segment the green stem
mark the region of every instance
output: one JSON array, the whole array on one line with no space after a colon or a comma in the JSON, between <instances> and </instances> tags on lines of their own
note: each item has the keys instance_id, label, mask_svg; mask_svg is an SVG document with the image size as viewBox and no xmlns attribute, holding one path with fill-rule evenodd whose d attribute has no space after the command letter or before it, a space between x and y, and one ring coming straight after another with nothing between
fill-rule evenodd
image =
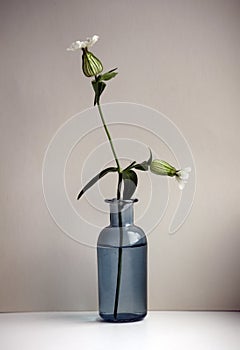
<instances>
[{"instance_id":1,"label":"green stem","mask_svg":"<svg viewBox=\"0 0 240 350\"><path fill-rule=\"evenodd\" d=\"M120 204L119 202L118 207L118 214L120 237L119 241L118 258L118 259L117 280L115 296L114 311L114 319L117 320L118 308L119 304L120 286L121 282L122 264L122 259L123 247L122 249L123 241L123 235L122 218Z\"/></svg>"},{"instance_id":2,"label":"green stem","mask_svg":"<svg viewBox=\"0 0 240 350\"><path fill-rule=\"evenodd\" d=\"M117 165L118 171L120 174L121 170L119 160L118 161L117 155L115 151L114 146L112 141L111 136L109 132L106 124L104 118L103 113L101 108L100 103L97 103L99 113L105 130L107 136L110 144L110 146L112 150L114 157L115 160Z\"/></svg>"},{"instance_id":3,"label":"green stem","mask_svg":"<svg viewBox=\"0 0 240 350\"><path fill-rule=\"evenodd\" d=\"M121 195L122 181L122 174L120 171L118 174L118 180L117 195L117 199L119 200L121 199Z\"/></svg>"},{"instance_id":4,"label":"green stem","mask_svg":"<svg viewBox=\"0 0 240 350\"><path fill-rule=\"evenodd\" d=\"M119 303L120 285L121 283L122 261L122 253L123 235L122 218L121 209L121 205L122 204L118 203L118 217L120 234L119 241L118 258L117 279L114 307L114 319L117 320L118 309ZM117 165L119 177L118 180L117 195L117 199L120 200L121 198L122 176L122 174L120 164L112 141L111 136L107 127L100 104L101 103L97 103L99 113L108 139L110 144L113 155Z\"/></svg>"}]
</instances>

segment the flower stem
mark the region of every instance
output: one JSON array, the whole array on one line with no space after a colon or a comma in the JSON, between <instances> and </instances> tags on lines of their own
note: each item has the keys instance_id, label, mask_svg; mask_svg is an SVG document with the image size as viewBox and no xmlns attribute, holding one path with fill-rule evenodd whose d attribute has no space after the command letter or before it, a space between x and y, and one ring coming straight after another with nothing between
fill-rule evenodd
<instances>
[{"instance_id":1,"label":"flower stem","mask_svg":"<svg viewBox=\"0 0 240 350\"><path fill-rule=\"evenodd\" d=\"M117 279L115 296L114 309L114 319L117 320L118 308L119 304L120 286L121 282L122 266L122 259L123 247L122 249L123 241L123 231L122 222L121 205L122 204L118 203L118 214L119 234L120 232L119 240L118 259Z\"/></svg>"},{"instance_id":2,"label":"flower stem","mask_svg":"<svg viewBox=\"0 0 240 350\"><path fill-rule=\"evenodd\" d=\"M121 198L122 181L122 174L120 171L118 174L118 180L117 195L117 199L120 200Z\"/></svg>"},{"instance_id":3,"label":"flower stem","mask_svg":"<svg viewBox=\"0 0 240 350\"><path fill-rule=\"evenodd\" d=\"M121 282L122 262L122 256L123 232L122 221L121 204L119 201L118 205L118 212L119 234L119 242L118 257L117 278L114 307L114 319L117 320L117 318L119 302L120 286ZM117 198L119 200L121 199L122 178L122 174L120 165L111 137L104 118L100 103L97 103L98 109L102 122L104 128L108 139L109 140L110 146L116 162L118 171L118 175Z\"/></svg>"},{"instance_id":4,"label":"flower stem","mask_svg":"<svg viewBox=\"0 0 240 350\"><path fill-rule=\"evenodd\" d=\"M110 144L110 146L112 150L113 155L117 165L118 171L120 174L121 170L119 160L118 160L116 152L114 148L113 142L112 141L111 136L109 132L106 124L105 121L102 110L100 104L101 103L97 103L98 109L103 125L108 139Z\"/></svg>"},{"instance_id":5,"label":"flower stem","mask_svg":"<svg viewBox=\"0 0 240 350\"><path fill-rule=\"evenodd\" d=\"M122 263L122 254L123 234L122 219L121 208L121 204L122 203L118 202L118 216L119 236L119 241L118 258L117 277L116 289L115 293L114 312L114 319L117 320L118 308L119 303L120 285L121 281ZM119 173L118 186L117 195L117 199L120 200L121 196L122 177L122 173Z\"/></svg>"}]
</instances>

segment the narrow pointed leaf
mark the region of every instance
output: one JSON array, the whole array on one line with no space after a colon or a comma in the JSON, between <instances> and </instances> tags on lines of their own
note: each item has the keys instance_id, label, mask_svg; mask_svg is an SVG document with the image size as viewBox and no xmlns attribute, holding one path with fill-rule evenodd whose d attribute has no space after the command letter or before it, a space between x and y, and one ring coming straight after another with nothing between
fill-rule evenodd
<instances>
[{"instance_id":1,"label":"narrow pointed leaf","mask_svg":"<svg viewBox=\"0 0 240 350\"><path fill-rule=\"evenodd\" d=\"M152 152L150 148L149 147L150 155L150 156L147 162L149 166L150 166L150 165L152 161Z\"/></svg>"},{"instance_id":2,"label":"narrow pointed leaf","mask_svg":"<svg viewBox=\"0 0 240 350\"><path fill-rule=\"evenodd\" d=\"M130 165L125 168L124 171L131 170L129 169L133 168L136 163L136 161L133 161Z\"/></svg>"},{"instance_id":3,"label":"narrow pointed leaf","mask_svg":"<svg viewBox=\"0 0 240 350\"><path fill-rule=\"evenodd\" d=\"M134 168L141 171L147 171L152 161L152 153L150 148L149 147L150 155L150 156L148 160L146 161L141 162L143 163L139 163L133 166L133 168Z\"/></svg>"},{"instance_id":4,"label":"narrow pointed leaf","mask_svg":"<svg viewBox=\"0 0 240 350\"><path fill-rule=\"evenodd\" d=\"M112 69L109 71L110 73L115 71L119 68L116 68Z\"/></svg>"},{"instance_id":5,"label":"narrow pointed leaf","mask_svg":"<svg viewBox=\"0 0 240 350\"><path fill-rule=\"evenodd\" d=\"M110 167L103 170L91 179L83 188L78 195L77 200L79 200L86 191L94 185L97 181L110 172L116 172L117 170L117 168L115 167Z\"/></svg>"},{"instance_id":6,"label":"narrow pointed leaf","mask_svg":"<svg viewBox=\"0 0 240 350\"><path fill-rule=\"evenodd\" d=\"M102 75L101 76L101 80L107 81L115 77L118 73L119 72L115 72L113 71L117 69L117 68L112 70L108 72L107 72Z\"/></svg>"},{"instance_id":7,"label":"narrow pointed leaf","mask_svg":"<svg viewBox=\"0 0 240 350\"><path fill-rule=\"evenodd\" d=\"M148 169L148 162L146 161L143 162L135 165L134 168L141 171L147 171Z\"/></svg>"}]
</instances>

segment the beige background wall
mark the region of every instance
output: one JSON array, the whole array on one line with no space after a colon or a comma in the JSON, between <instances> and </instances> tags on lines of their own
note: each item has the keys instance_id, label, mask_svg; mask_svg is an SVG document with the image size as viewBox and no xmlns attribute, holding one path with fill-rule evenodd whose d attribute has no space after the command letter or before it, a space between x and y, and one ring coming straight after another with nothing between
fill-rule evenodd
<instances>
[{"instance_id":1,"label":"beige background wall","mask_svg":"<svg viewBox=\"0 0 240 350\"><path fill-rule=\"evenodd\" d=\"M104 96L104 102L123 101L141 103L165 113L180 129L188 140L195 158L197 170L197 187L194 205L188 219L176 235L170 237L167 232L172 213L172 203L160 225L149 235L149 309L240 309L240 245L239 166L240 60L240 2L236 0L204 0L140 1L27 0L0 0L0 26L1 78L0 82L1 116L1 179L0 284L0 311L59 310L93 310L97 308L96 265L95 250L76 243L63 234L50 217L44 201L41 182L42 162L47 145L57 129L74 114L92 105L92 92L85 79L80 75L79 58L66 52L65 49L73 40L97 33L101 38L94 51L104 62L107 68L119 67L120 74Z\"/></svg>"}]
</instances>

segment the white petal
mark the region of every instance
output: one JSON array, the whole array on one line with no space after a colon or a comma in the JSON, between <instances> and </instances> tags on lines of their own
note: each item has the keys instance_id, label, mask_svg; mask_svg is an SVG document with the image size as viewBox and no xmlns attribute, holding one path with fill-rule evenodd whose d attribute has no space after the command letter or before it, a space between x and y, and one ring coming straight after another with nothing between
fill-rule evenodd
<instances>
[{"instance_id":1,"label":"white petal","mask_svg":"<svg viewBox=\"0 0 240 350\"><path fill-rule=\"evenodd\" d=\"M85 48L88 48L92 46L98 41L99 37L98 35L94 35L94 36L90 38L86 38L88 39L84 41L79 41L79 40L72 43L68 49L67 47L67 51L74 51Z\"/></svg>"},{"instance_id":2,"label":"white petal","mask_svg":"<svg viewBox=\"0 0 240 350\"><path fill-rule=\"evenodd\" d=\"M181 177L177 176L176 175L176 179L178 183L179 189L182 190L184 189L185 185L187 182L187 181L182 179Z\"/></svg>"},{"instance_id":3,"label":"white petal","mask_svg":"<svg viewBox=\"0 0 240 350\"><path fill-rule=\"evenodd\" d=\"M100 36L95 35L91 38L87 38L87 42L86 40L87 46L86 44L87 48L91 47L98 41L99 37Z\"/></svg>"},{"instance_id":4,"label":"white petal","mask_svg":"<svg viewBox=\"0 0 240 350\"><path fill-rule=\"evenodd\" d=\"M67 51L75 51L86 47L86 45L87 45L85 41L84 42L78 41L76 41L72 43L68 49L67 47Z\"/></svg>"},{"instance_id":5,"label":"white petal","mask_svg":"<svg viewBox=\"0 0 240 350\"><path fill-rule=\"evenodd\" d=\"M180 173L180 178L183 180L188 180L189 176L189 173L184 170L183 169Z\"/></svg>"},{"instance_id":6,"label":"white petal","mask_svg":"<svg viewBox=\"0 0 240 350\"><path fill-rule=\"evenodd\" d=\"M180 190L183 190L185 186L185 182L180 180L179 182L178 180L178 185Z\"/></svg>"}]
</instances>

